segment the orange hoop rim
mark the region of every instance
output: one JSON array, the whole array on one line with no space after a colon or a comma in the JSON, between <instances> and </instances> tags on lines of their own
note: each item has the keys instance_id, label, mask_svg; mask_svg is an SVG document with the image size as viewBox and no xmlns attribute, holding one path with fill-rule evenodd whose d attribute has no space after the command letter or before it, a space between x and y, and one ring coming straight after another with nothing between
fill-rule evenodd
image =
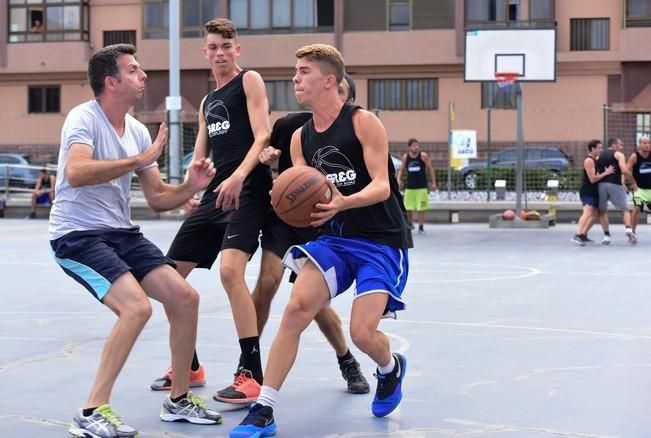
<instances>
[{"instance_id":1,"label":"orange hoop rim","mask_svg":"<svg viewBox=\"0 0 651 438\"><path fill-rule=\"evenodd\" d=\"M516 72L496 72L494 75L497 83L501 86L512 85L521 75Z\"/></svg>"}]
</instances>

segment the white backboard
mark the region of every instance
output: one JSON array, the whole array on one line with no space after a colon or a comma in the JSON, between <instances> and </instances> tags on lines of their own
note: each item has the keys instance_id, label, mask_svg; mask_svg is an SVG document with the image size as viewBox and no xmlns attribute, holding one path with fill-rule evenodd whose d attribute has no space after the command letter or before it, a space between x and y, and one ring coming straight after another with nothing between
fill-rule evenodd
<instances>
[{"instance_id":1,"label":"white backboard","mask_svg":"<svg viewBox=\"0 0 651 438\"><path fill-rule=\"evenodd\" d=\"M552 82L556 80L556 29L531 29L511 28L509 29L474 29L466 30L465 37L465 49L464 80L469 82L476 81L496 81L495 72L511 72L521 74L517 81L542 82Z\"/></svg>"}]
</instances>

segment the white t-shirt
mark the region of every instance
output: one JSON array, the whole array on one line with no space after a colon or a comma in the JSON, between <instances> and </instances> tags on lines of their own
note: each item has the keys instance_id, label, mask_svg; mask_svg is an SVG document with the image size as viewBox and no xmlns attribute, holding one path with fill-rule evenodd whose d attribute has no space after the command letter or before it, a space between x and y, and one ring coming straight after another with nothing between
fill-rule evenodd
<instances>
[{"instance_id":1,"label":"white t-shirt","mask_svg":"<svg viewBox=\"0 0 651 438\"><path fill-rule=\"evenodd\" d=\"M56 196L50 215L49 229L50 239L54 240L72 231L125 228L133 227L130 217L130 189L133 172L129 172L115 179L104 183L73 188L68 183L65 172L70 145L77 143L88 145L93 150L93 160L115 160L134 156L142 152L150 146L152 142L147 128L128 113L125 118L125 131L120 137L108 120L99 103L95 99L73 108L66 118L62 130L55 192ZM136 172L158 165L154 162L136 170Z\"/></svg>"}]
</instances>

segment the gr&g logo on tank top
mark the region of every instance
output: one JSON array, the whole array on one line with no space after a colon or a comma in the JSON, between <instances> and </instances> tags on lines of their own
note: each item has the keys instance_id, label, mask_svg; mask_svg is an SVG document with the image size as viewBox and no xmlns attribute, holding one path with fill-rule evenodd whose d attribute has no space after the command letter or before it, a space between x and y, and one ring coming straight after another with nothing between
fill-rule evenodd
<instances>
[{"instance_id":1,"label":"gr&g logo on tank top","mask_svg":"<svg viewBox=\"0 0 651 438\"><path fill-rule=\"evenodd\" d=\"M230 119L228 111L226 107L221 100L209 102L205 110L205 116L209 137L213 137L227 133L230 127Z\"/></svg>"},{"instance_id":2,"label":"gr&g logo on tank top","mask_svg":"<svg viewBox=\"0 0 651 438\"><path fill-rule=\"evenodd\" d=\"M326 175L327 179L338 187L355 185L357 175L349 159L334 146L329 145L322 148L318 149L312 158L312 166Z\"/></svg>"}]
</instances>

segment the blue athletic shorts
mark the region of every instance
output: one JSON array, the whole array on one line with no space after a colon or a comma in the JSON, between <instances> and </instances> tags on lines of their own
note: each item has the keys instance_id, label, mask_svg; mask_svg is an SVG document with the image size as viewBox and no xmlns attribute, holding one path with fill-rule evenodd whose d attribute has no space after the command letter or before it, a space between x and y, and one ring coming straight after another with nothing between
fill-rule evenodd
<instances>
[{"instance_id":1,"label":"blue athletic shorts","mask_svg":"<svg viewBox=\"0 0 651 438\"><path fill-rule=\"evenodd\" d=\"M102 301L115 281L126 272L131 272L138 282L142 281L146 275L158 266L166 264L176 267L171 259L164 256L158 247L145 238L137 227L129 229L74 231L50 242L56 261L66 273L89 290L94 297Z\"/></svg>"},{"instance_id":2,"label":"blue athletic shorts","mask_svg":"<svg viewBox=\"0 0 651 438\"><path fill-rule=\"evenodd\" d=\"M599 197L597 196L580 194L580 198L583 206L589 205L595 208L599 208Z\"/></svg>"},{"instance_id":3,"label":"blue athletic shorts","mask_svg":"<svg viewBox=\"0 0 651 438\"><path fill-rule=\"evenodd\" d=\"M406 249L400 249L359 238L345 238L330 236L321 236L317 240L309 242L303 245L296 245L289 248L283 260L285 266L297 273L301 270L309 258L322 272L327 283L332 298L346 291L355 280L356 284L355 296L378 292L389 294L386 312L393 312L405 309L405 304L402 298L402 294L405 287L408 274L408 254Z\"/></svg>"},{"instance_id":4,"label":"blue athletic shorts","mask_svg":"<svg viewBox=\"0 0 651 438\"><path fill-rule=\"evenodd\" d=\"M40 205L41 204L47 204L51 203L50 193L43 193L37 197L36 203Z\"/></svg>"}]
</instances>

